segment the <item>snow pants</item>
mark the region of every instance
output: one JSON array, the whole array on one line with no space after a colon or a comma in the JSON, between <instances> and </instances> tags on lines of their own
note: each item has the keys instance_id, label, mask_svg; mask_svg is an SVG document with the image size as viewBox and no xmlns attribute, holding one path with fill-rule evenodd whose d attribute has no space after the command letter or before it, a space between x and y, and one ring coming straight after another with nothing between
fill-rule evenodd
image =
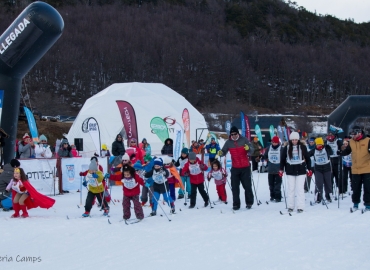
<instances>
[{"instance_id":1,"label":"snow pants","mask_svg":"<svg viewBox=\"0 0 370 270\"><path fill-rule=\"evenodd\" d=\"M370 206L370 173L365 173L367 174L352 174L352 183L353 191L352 198L352 202L356 204L359 204L361 200L360 200L362 188L362 184L364 187L364 192L363 197L364 205L366 206Z\"/></svg>"},{"instance_id":2,"label":"snow pants","mask_svg":"<svg viewBox=\"0 0 370 270\"><path fill-rule=\"evenodd\" d=\"M144 185L142 188L141 197L140 196L141 202L146 203L148 202L148 196L149 198L149 203L152 204L153 202L153 193L154 189L153 186L149 186L151 187L149 188ZM149 190L150 188L150 192Z\"/></svg>"},{"instance_id":3,"label":"snow pants","mask_svg":"<svg viewBox=\"0 0 370 270\"><path fill-rule=\"evenodd\" d=\"M231 173L231 185L233 197L233 207L238 207L239 209L241 204L240 197L240 185L241 183L245 191L244 193L245 197L245 201L246 205L253 205L254 201L253 190L252 192L251 175L251 169L248 165L248 167L242 168L234 168L232 167L230 171Z\"/></svg>"},{"instance_id":4,"label":"snow pants","mask_svg":"<svg viewBox=\"0 0 370 270\"><path fill-rule=\"evenodd\" d=\"M187 176L181 176L181 179L185 188L185 190L189 195L189 197L191 193L191 189L190 178ZM178 194L181 195L185 195L183 190L181 189L179 189Z\"/></svg>"},{"instance_id":5,"label":"snow pants","mask_svg":"<svg viewBox=\"0 0 370 270\"><path fill-rule=\"evenodd\" d=\"M270 198L279 201L281 201L281 190L282 178L277 174L268 174L268 179L270 194Z\"/></svg>"},{"instance_id":6,"label":"snow pants","mask_svg":"<svg viewBox=\"0 0 370 270\"><path fill-rule=\"evenodd\" d=\"M315 187L316 201L321 201L323 198L323 188L325 188L326 200L330 199L329 193L333 193L333 189L331 177L331 171L328 171L324 172L316 170L315 173L316 189Z\"/></svg>"},{"instance_id":7,"label":"snow pants","mask_svg":"<svg viewBox=\"0 0 370 270\"><path fill-rule=\"evenodd\" d=\"M123 219L129 219L131 216L131 211L130 209L131 205L131 201L133 201L135 215L137 219L143 219L144 217L144 215L142 207L139 200L139 195L134 195L136 196L124 196L123 199L122 203L123 207Z\"/></svg>"},{"instance_id":8,"label":"snow pants","mask_svg":"<svg viewBox=\"0 0 370 270\"><path fill-rule=\"evenodd\" d=\"M304 173L303 175L299 175L295 176L291 175L287 175L287 207L294 210L296 205L298 210L299 209L300 209L304 210L305 204L305 198L304 187L305 179L306 175ZM295 195L296 197L296 203L295 200Z\"/></svg>"},{"instance_id":9,"label":"snow pants","mask_svg":"<svg viewBox=\"0 0 370 270\"><path fill-rule=\"evenodd\" d=\"M169 183L169 190L170 196L173 202L176 201L176 197L175 184L173 183Z\"/></svg>"},{"instance_id":10,"label":"snow pants","mask_svg":"<svg viewBox=\"0 0 370 270\"><path fill-rule=\"evenodd\" d=\"M225 184L217 185L216 186L217 193L222 202L226 202L227 201L226 184L227 183L223 183Z\"/></svg>"},{"instance_id":11,"label":"snow pants","mask_svg":"<svg viewBox=\"0 0 370 270\"><path fill-rule=\"evenodd\" d=\"M159 192L155 191L154 190L153 196L154 194L153 201L152 211L156 211L158 206L158 202L161 194ZM163 193L162 193L164 201L172 206L174 205L174 204L170 196L165 192Z\"/></svg>"},{"instance_id":12,"label":"snow pants","mask_svg":"<svg viewBox=\"0 0 370 270\"><path fill-rule=\"evenodd\" d=\"M90 212L92 208L95 198L95 196L101 206L103 202L103 208L105 209L109 209L109 207L106 201L104 199L104 201L102 200L104 192L98 193L93 193L90 191L88 191L88 192L85 203L85 210L86 212Z\"/></svg>"},{"instance_id":13,"label":"snow pants","mask_svg":"<svg viewBox=\"0 0 370 270\"><path fill-rule=\"evenodd\" d=\"M339 157L331 157L330 159L331 161L332 175L331 177L332 185L334 185L334 180L337 188L339 185L339 179L341 178L339 174L340 167L339 166L339 162L338 164Z\"/></svg>"},{"instance_id":14,"label":"snow pants","mask_svg":"<svg viewBox=\"0 0 370 270\"><path fill-rule=\"evenodd\" d=\"M205 203L209 201L209 197L206 192L204 188L204 182L200 184L191 184L191 190L190 205L195 207L196 203L197 189L198 189Z\"/></svg>"}]
</instances>

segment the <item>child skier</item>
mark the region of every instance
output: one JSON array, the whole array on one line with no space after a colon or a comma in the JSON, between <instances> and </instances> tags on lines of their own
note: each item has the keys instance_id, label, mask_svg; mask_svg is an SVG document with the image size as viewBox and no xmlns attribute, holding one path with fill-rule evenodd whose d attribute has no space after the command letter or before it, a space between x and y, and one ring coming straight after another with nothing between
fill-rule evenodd
<instances>
[{"instance_id":1,"label":"child skier","mask_svg":"<svg viewBox=\"0 0 370 270\"><path fill-rule=\"evenodd\" d=\"M122 184L123 182L123 204L122 202L123 208L123 219L128 220L131 216L130 205L132 200L134 205L134 209L137 220L141 220L145 217L139 200L140 188L139 184L143 186L145 181L137 175L134 168L128 165L124 165L122 169L123 173Z\"/></svg>"},{"instance_id":2,"label":"child skier","mask_svg":"<svg viewBox=\"0 0 370 270\"><path fill-rule=\"evenodd\" d=\"M204 178L203 171L205 171L209 168L202 161L197 158L195 153L190 151L189 156L189 160L184 166L183 171L184 175L189 175L190 179L191 187L191 196L189 209L194 208L196 203L197 189L198 189L205 203L204 202L204 207L207 207L209 203L209 197L204 189Z\"/></svg>"},{"instance_id":3,"label":"child skier","mask_svg":"<svg viewBox=\"0 0 370 270\"><path fill-rule=\"evenodd\" d=\"M25 218L29 217L27 210L28 209L39 207L48 209L54 205L55 200L37 192L35 188L30 184L24 171L22 168L15 168L14 171L13 178L6 187L6 191L10 191L12 188L12 197L14 213L11 217L14 218L20 217L19 211L22 210L22 214L21 217Z\"/></svg>"},{"instance_id":4,"label":"child skier","mask_svg":"<svg viewBox=\"0 0 370 270\"><path fill-rule=\"evenodd\" d=\"M219 197L219 201L221 201L226 204L227 204L227 198L226 189L225 189L227 178L226 180L227 174L227 173L224 168L222 168L220 163L218 160L214 160L211 165L212 165L212 170L208 173L207 178L209 182L212 178L214 178L216 186L217 193Z\"/></svg>"},{"instance_id":5,"label":"child skier","mask_svg":"<svg viewBox=\"0 0 370 270\"><path fill-rule=\"evenodd\" d=\"M164 157L163 162L164 162L164 166L169 172L169 176L167 179L167 180L169 184L169 191L172 201L174 201L176 200L176 196L175 191L176 184L179 185L180 183L181 188L179 189L184 189L184 186L182 185L180 176L178 173L173 161L171 157L167 156L168 157Z\"/></svg>"},{"instance_id":6,"label":"child skier","mask_svg":"<svg viewBox=\"0 0 370 270\"><path fill-rule=\"evenodd\" d=\"M180 199L184 198L185 193L185 189L188 195L189 197L191 193L191 186L189 176L185 176L182 171L182 170L184 166L188 161L188 152L189 152L188 148L183 148L181 152L181 155L175 163L176 168L177 167L180 167L180 175L182 182L185 187L186 188L182 189L180 188L178 192L178 199Z\"/></svg>"},{"instance_id":7,"label":"child skier","mask_svg":"<svg viewBox=\"0 0 370 270\"><path fill-rule=\"evenodd\" d=\"M169 185L167 181L168 176L169 178L169 173L167 169L163 168L163 162L161 158L156 158L154 161L154 165L151 171L145 173L145 178L152 178L154 183L150 183L150 181L147 181L145 185L149 188L152 184L153 186L154 191L153 198L153 204L151 216L155 216L158 204L158 201L161 194L162 194L165 201L170 205L172 214L173 213L175 213L175 206L170 196L168 196Z\"/></svg>"},{"instance_id":8,"label":"child skier","mask_svg":"<svg viewBox=\"0 0 370 270\"><path fill-rule=\"evenodd\" d=\"M95 198L97 199L99 203L104 209L104 215L107 216L109 212L109 208L107 202L103 200L104 194L104 187L102 183L104 178L102 172L98 170L97 162L93 159L92 159L89 166L89 170L83 182L83 185L88 188L88 193L86 198L85 207L85 213L82 214L83 217L89 217L92 206Z\"/></svg>"}]
</instances>

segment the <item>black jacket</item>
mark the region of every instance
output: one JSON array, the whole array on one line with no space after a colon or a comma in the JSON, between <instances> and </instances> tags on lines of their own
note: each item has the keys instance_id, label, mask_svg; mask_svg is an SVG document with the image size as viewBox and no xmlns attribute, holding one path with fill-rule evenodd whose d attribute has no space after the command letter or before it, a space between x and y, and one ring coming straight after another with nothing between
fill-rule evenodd
<instances>
[{"instance_id":1,"label":"black jacket","mask_svg":"<svg viewBox=\"0 0 370 270\"><path fill-rule=\"evenodd\" d=\"M2 200L6 198L6 197L10 197L11 199L11 190L8 192L5 190L7 186L13 177L14 172L14 168L9 164L5 164L7 165L4 165L4 170L0 175L0 200Z\"/></svg>"},{"instance_id":2,"label":"black jacket","mask_svg":"<svg viewBox=\"0 0 370 270\"><path fill-rule=\"evenodd\" d=\"M168 155L172 156L173 154L173 140L169 138L167 139L166 140L164 146L163 146L161 151L162 155ZM166 143L169 141L170 141L170 144Z\"/></svg>"},{"instance_id":3,"label":"black jacket","mask_svg":"<svg viewBox=\"0 0 370 270\"><path fill-rule=\"evenodd\" d=\"M317 171L318 171L323 173L329 171L331 171L331 166L330 162L328 164L320 165L319 165L315 163L314 167L316 172ZM333 153L332 149L329 145L325 145L325 149L327 154L328 160L330 161L330 156L334 154ZM316 150L315 148L309 151L309 155L310 157L314 156Z\"/></svg>"},{"instance_id":4,"label":"black jacket","mask_svg":"<svg viewBox=\"0 0 370 270\"><path fill-rule=\"evenodd\" d=\"M302 157L304 160L304 162L300 164L296 164L292 165L287 162L288 150L288 146L284 147L281 156L280 170L284 170L284 167L287 175L294 175L292 176L304 175L306 174L306 170L311 170L311 162L310 157L308 153L307 148L305 145L299 144L300 148L299 151L302 151Z\"/></svg>"},{"instance_id":5,"label":"black jacket","mask_svg":"<svg viewBox=\"0 0 370 270\"><path fill-rule=\"evenodd\" d=\"M115 156L122 156L126 153L123 140L123 137L121 141L118 141L117 137L122 135L118 134L116 137L116 139L112 144L112 155Z\"/></svg>"}]
</instances>

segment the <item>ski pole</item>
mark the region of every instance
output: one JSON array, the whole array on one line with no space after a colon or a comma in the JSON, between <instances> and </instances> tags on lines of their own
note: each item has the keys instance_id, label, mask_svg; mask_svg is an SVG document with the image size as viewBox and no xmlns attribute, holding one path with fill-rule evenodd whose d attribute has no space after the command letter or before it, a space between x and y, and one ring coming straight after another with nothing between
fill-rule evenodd
<instances>
[{"instance_id":1,"label":"ski pole","mask_svg":"<svg viewBox=\"0 0 370 270\"><path fill-rule=\"evenodd\" d=\"M172 209L170 203L172 199L170 196L169 192L167 191L166 182L162 183L164 184L166 192L167 200L167 204L170 208L171 209Z\"/></svg>"},{"instance_id":2,"label":"ski pole","mask_svg":"<svg viewBox=\"0 0 370 270\"><path fill-rule=\"evenodd\" d=\"M80 205L82 205L82 176L80 176Z\"/></svg>"},{"instance_id":3,"label":"ski pole","mask_svg":"<svg viewBox=\"0 0 370 270\"><path fill-rule=\"evenodd\" d=\"M207 183L205 184L206 190L206 191L208 198L209 203L211 210L213 208L212 204L210 200L210 197L208 191ZM209 187L209 182L208 185Z\"/></svg>"},{"instance_id":4,"label":"ski pole","mask_svg":"<svg viewBox=\"0 0 370 270\"><path fill-rule=\"evenodd\" d=\"M258 207L260 204L263 204L258 200L256 191L253 178L253 173L251 170L251 179L253 186L256 199Z\"/></svg>"},{"instance_id":5,"label":"ski pole","mask_svg":"<svg viewBox=\"0 0 370 270\"><path fill-rule=\"evenodd\" d=\"M157 202L157 206L158 204L159 206L168 220L169 221L171 221L171 218L170 220L162 207L156 198L153 193L150 189L149 187L148 189L152 195L152 198Z\"/></svg>"}]
</instances>

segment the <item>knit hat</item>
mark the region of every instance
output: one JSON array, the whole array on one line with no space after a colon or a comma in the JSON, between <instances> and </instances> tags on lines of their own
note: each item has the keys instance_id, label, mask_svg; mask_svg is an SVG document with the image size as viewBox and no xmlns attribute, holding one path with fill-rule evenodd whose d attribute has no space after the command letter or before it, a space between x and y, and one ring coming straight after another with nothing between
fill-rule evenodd
<instances>
[{"instance_id":1,"label":"knit hat","mask_svg":"<svg viewBox=\"0 0 370 270\"><path fill-rule=\"evenodd\" d=\"M28 133L25 133L23 137L22 136L23 140L30 139L30 135L29 137Z\"/></svg>"},{"instance_id":2,"label":"knit hat","mask_svg":"<svg viewBox=\"0 0 370 270\"><path fill-rule=\"evenodd\" d=\"M130 161L130 158L126 152L122 157L122 161L125 160L126 161Z\"/></svg>"},{"instance_id":3,"label":"knit hat","mask_svg":"<svg viewBox=\"0 0 370 270\"><path fill-rule=\"evenodd\" d=\"M236 126L232 126L234 127L231 127L230 132L230 134L235 132L239 134L239 131L237 127Z\"/></svg>"},{"instance_id":4,"label":"knit hat","mask_svg":"<svg viewBox=\"0 0 370 270\"><path fill-rule=\"evenodd\" d=\"M293 139L299 140L299 134L296 132L292 132L289 137L290 140L295 140Z\"/></svg>"},{"instance_id":5,"label":"knit hat","mask_svg":"<svg viewBox=\"0 0 370 270\"><path fill-rule=\"evenodd\" d=\"M279 143L280 141L278 136L274 136L272 139L272 143Z\"/></svg>"},{"instance_id":6,"label":"knit hat","mask_svg":"<svg viewBox=\"0 0 370 270\"><path fill-rule=\"evenodd\" d=\"M322 138L320 137L315 139L315 144L318 145L324 145L324 142Z\"/></svg>"},{"instance_id":7,"label":"knit hat","mask_svg":"<svg viewBox=\"0 0 370 270\"><path fill-rule=\"evenodd\" d=\"M304 132L302 132L302 137L306 138L308 136L307 132L302 131Z\"/></svg>"},{"instance_id":8,"label":"knit hat","mask_svg":"<svg viewBox=\"0 0 370 270\"><path fill-rule=\"evenodd\" d=\"M310 137L309 142L314 142L315 141L315 137Z\"/></svg>"},{"instance_id":9,"label":"knit hat","mask_svg":"<svg viewBox=\"0 0 370 270\"><path fill-rule=\"evenodd\" d=\"M89 170L92 171L97 171L98 169L97 164L95 160L91 160L89 167Z\"/></svg>"},{"instance_id":10,"label":"knit hat","mask_svg":"<svg viewBox=\"0 0 370 270\"><path fill-rule=\"evenodd\" d=\"M142 141L143 144L145 140L146 141L147 141L146 138L143 138Z\"/></svg>"},{"instance_id":11,"label":"knit hat","mask_svg":"<svg viewBox=\"0 0 370 270\"><path fill-rule=\"evenodd\" d=\"M39 137L39 141L47 141L47 137L43 134Z\"/></svg>"},{"instance_id":12,"label":"knit hat","mask_svg":"<svg viewBox=\"0 0 370 270\"><path fill-rule=\"evenodd\" d=\"M15 168L20 166L21 165L19 161L16 159L12 159L10 162L11 167Z\"/></svg>"},{"instance_id":13,"label":"knit hat","mask_svg":"<svg viewBox=\"0 0 370 270\"><path fill-rule=\"evenodd\" d=\"M142 170L143 168L143 167L140 161L138 160L133 166L134 169L137 170Z\"/></svg>"},{"instance_id":14,"label":"knit hat","mask_svg":"<svg viewBox=\"0 0 370 270\"><path fill-rule=\"evenodd\" d=\"M211 141L215 141L215 138L213 137L211 137Z\"/></svg>"},{"instance_id":15,"label":"knit hat","mask_svg":"<svg viewBox=\"0 0 370 270\"><path fill-rule=\"evenodd\" d=\"M354 134L359 133L361 133L359 132L364 133L362 128L359 126L353 126L352 129L353 133L356 133Z\"/></svg>"},{"instance_id":16,"label":"knit hat","mask_svg":"<svg viewBox=\"0 0 370 270\"><path fill-rule=\"evenodd\" d=\"M67 139L64 138L64 140L63 138L60 145L62 146L64 144L69 144Z\"/></svg>"},{"instance_id":17,"label":"knit hat","mask_svg":"<svg viewBox=\"0 0 370 270\"><path fill-rule=\"evenodd\" d=\"M102 144L102 150L106 150L105 151L107 150L107 145L106 144Z\"/></svg>"},{"instance_id":18,"label":"knit hat","mask_svg":"<svg viewBox=\"0 0 370 270\"><path fill-rule=\"evenodd\" d=\"M181 153L186 154L190 153L189 152L188 148L183 148L181 151Z\"/></svg>"},{"instance_id":19,"label":"knit hat","mask_svg":"<svg viewBox=\"0 0 370 270\"><path fill-rule=\"evenodd\" d=\"M163 166L163 162L161 158L156 158L154 161L154 165Z\"/></svg>"},{"instance_id":20,"label":"knit hat","mask_svg":"<svg viewBox=\"0 0 370 270\"><path fill-rule=\"evenodd\" d=\"M254 137L253 140L253 141L257 142L258 141L258 137Z\"/></svg>"},{"instance_id":21,"label":"knit hat","mask_svg":"<svg viewBox=\"0 0 370 270\"><path fill-rule=\"evenodd\" d=\"M130 143L134 143L132 142L137 143L137 140L135 138L131 138L130 141Z\"/></svg>"},{"instance_id":22,"label":"knit hat","mask_svg":"<svg viewBox=\"0 0 370 270\"><path fill-rule=\"evenodd\" d=\"M190 160L196 160L196 154L194 152L190 152L188 158Z\"/></svg>"}]
</instances>

